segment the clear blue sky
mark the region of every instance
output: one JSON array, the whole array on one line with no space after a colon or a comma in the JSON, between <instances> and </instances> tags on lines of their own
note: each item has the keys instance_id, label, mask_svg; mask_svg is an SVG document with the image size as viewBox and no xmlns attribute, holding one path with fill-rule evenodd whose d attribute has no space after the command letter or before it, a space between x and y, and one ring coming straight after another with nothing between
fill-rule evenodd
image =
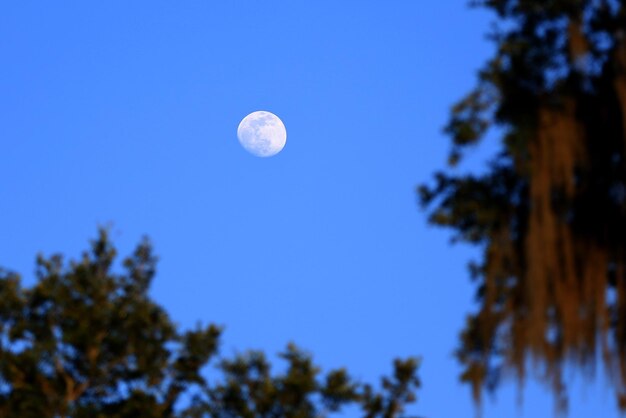
<instances>
[{"instance_id":1,"label":"clear blue sky","mask_svg":"<svg viewBox=\"0 0 626 418\"><path fill-rule=\"evenodd\" d=\"M465 0L426 1L175 1L37 2L24 0L0 4L0 264L23 273L27 284L33 283L34 254L58 252L78 256L100 225L112 224L112 236L123 254L127 254L144 234L150 235L162 260L151 293L183 327L210 321L225 325L223 354L255 347L275 354L290 340L311 351L323 368L346 366L358 377L370 381L389 371L394 356L422 355L420 400L413 411L428 417L475 417L468 389L457 383L458 366L452 355L465 314L472 309L472 290L465 267L474 250L448 245L449 233L428 227L416 203L415 187L444 165L449 143L441 132L451 104L473 85L476 71L493 50L484 38L491 16L465 7ZM280 116L289 131L286 148L270 159L253 158L239 145L235 132L240 119L254 110L268 110ZM516 394L511 385L485 406L484 417L551 417L552 401L541 386L529 385L522 412L516 410ZM615 417L613 397L601 381L586 389L574 384L570 417ZM467 168L477 167L495 148L491 144L475 152Z\"/></svg>"}]
</instances>

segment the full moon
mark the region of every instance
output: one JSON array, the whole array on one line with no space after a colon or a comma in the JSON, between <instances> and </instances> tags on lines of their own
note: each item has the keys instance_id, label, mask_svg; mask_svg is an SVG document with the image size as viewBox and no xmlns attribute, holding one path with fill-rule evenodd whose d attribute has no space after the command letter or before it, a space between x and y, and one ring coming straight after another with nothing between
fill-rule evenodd
<instances>
[{"instance_id":1,"label":"full moon","mask_svg":"<svg viewBox=\"0 0 626 418\"><path fill-rule=\"evenodd\" d=\"M285 127L281 120L271 112L263 111L256 111L246 116L240 123L237 130L237 135L240 143L247 151L256 156L261 157L268 157L273 156L280 152L285 146L287 136Z\"/></svg>"}]
</instances>

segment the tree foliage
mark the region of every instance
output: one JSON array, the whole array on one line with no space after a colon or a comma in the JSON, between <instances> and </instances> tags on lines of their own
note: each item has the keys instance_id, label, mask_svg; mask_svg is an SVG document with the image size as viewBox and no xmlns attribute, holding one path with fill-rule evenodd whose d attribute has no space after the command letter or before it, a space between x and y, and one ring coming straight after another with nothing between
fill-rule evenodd
<instances>
[{"instance_id":1,"label":"tree foliage","mask_svg":"<svg viewBox=\"0 0 626 418\"><path fill-rule=\"evenodd\" d=\"M503 376L514 375L523 383L531 363L544 381L551 385L561 411L566 410L566 387L563 377L564 367L572 366L590 373L601 356L622 408L626 410L626 4L620 0L481 0L473 4L495 11L498 20L490 36L496 46L496 52L479 73L477 87L454 107L446 130L453 140L449 164L455 166L469 147L478 143L494 125L501 136L501 148L484 175L458 175L452 170L437 173L434 185L420 187L421 203L430 209L430 222L455 230L455 238L481 247L483 256L470 269L477 286L478 311L468 317L457 354L464 368L461 379L472 384L475 399L479 402L482 388L495 389Z\"/></svg>"},{"instance_id":2,"label":"tree foliage","mask_svg":"<svg viewBox=\"0 0 626 418\"><path fill-rule=\"evenodd\" d=\"M285 372L272 373L270 364L262 352L250 351L231 358L219 358L218 351L221 329L213 324L182 332L176 327L165 311L148 296L148 289L156 271L156 259L148 241L143 241L123 263L123 274L115 273L116 252L104 230L80 260L66 263L61 256L37 259L37 283L29 288L22 287L19 276L4 270L0 272L0 416L9 418L82 417L180 417L249 418L282 417L301 418L330 416L346 405L359 405L367 418L400 418L407 404L415 400L415 391L420 385L417 375L418 359L395 360L393 376L382 379L380 387L357 382L343 369L333 370L323 375L307 353L290 344L281 355L286 364ZM214 369L209 380L206 367L212 365Z\"/></svg>"}]
</instances>

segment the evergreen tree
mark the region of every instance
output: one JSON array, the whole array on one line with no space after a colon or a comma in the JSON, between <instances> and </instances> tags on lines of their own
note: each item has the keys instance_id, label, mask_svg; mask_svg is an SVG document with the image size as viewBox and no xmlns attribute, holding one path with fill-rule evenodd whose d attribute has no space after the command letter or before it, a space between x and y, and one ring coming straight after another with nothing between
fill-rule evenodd
<instances>
[{"instance_id":1,"label":"evergreen tree","mask_svg":"<svg viewBox=\"0 0 626 418\"><path fill-rule=\"evenodd\" d=\"M285 372L270 373L270 364L262 352L250 351L232 358L216 359L221 329L211 324L183 332L176 327L165 311L148 296L148 289L156 270L156 259L148 241L142 242L131 256L123 261L124 273L114 273L115 250L103 230L99 237L79 261L67 263L59 256L37 259L37 283L31 288L21 287L19 275L6 271L0 271L0 416L9 418L104 417L133 417L293 418L326 417L349 404L360 405L366 418L399 418L407 405L415 400L415 391L420 384L416 374L418 362L415 358L395 361L393 376L383 378L380 388L354 381L345 369L332 370L323 376L308 354L290 344L281 356L287 365ZM206 366L215 365L217 378L209 380L205 377Z\"/></svg>"},{"instance_id":2,"label":"evergreen tree","mask_svg":"<svg viewBox=\"0 0 626 418\"><path fill-rule=\"evenodd\" d=\"M457 354L464 368L461 380L471 383L475 399L479 401L483 388L496 389L503 376L514 375L522 385L530 364L553 390L561 412L567 408L567 393L562 371L569 365L590 374L600 356L617 394L620 409L626 409L626 4L620 0L480 0L473 4L495 11L498 20L491 35L497 51L479 73L477 87L454 107L446 130L453 140L448 172L437 172L434 185L420 186L421 203L430 210L430 222L455 230L455 239L477 245L483 250L481 259L469 266L477 287L478 311L468 317ZM501 147L485 175L459 175L452 171L469 147L481 141L492 126L501 138Z\"/></svg>"}]
</instances>

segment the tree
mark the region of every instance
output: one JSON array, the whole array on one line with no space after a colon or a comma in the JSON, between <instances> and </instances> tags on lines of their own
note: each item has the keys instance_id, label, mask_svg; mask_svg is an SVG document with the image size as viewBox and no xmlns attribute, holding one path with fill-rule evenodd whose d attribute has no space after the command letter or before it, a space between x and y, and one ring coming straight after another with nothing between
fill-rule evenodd
<instances>
[{"instance_id":1,"label":"tree","mask_svg":"<svg viewBox=\"0 0 626 418\"><path fill-rule=\"evenodd\" d=\"M434 184L420 187L421 204L430 209L430 223L455 230L454 238L482 248L482 258L470 265L471 275L477 284L478 311L469 316L456 354L464 368L461 380L472 384L475 401L480 401L482 389L496 389L503 376L515 376L523 385L529 363L537 367L541 378L552 387L560 411L566 411L567 389L563 379L564 367L570 366L591 373L600 354L622 409L626 411L626 6L622 0L479 0L473 4L495 11L498 21L491 35L497 51L479 73L477 87L453 107L447 131L453 141L449 162L451 171L470 147L482 140L493 126L502 144L485 175L472 175L438 172Z\"/></svg>"},{"instance_id":2,"label":"tree","mask_svg":"<svg viewBox=\"0 0 626 418\"><path fill-rule=\"evenodd\" d=\"M132 255L123 261L124 273L114 273L116 253L104 230L79 261L65 263L60 255L37 259L37 282L32 288L22 288L18 275L4 270L0 272L0 416L9 418L82 417L219 417L290 417L294 418L325 417L349 404L360 405L366 418L399 418L407 405L415 400L415 391L420 384L416 374L418 359L395 360L393 376L382 378L382 388L357 382L343 369L333 370L320 377L320 371L307 353L290 344L281 356L286 363L286 371L276 374L270 373L270 364L262 352L250 351L231 358L216 359L221 329L212 324L183 332L177 329L163 309L148 297L147 291L156 271L156 258L148 241L141 242ZM211 384L203 373L208 364L215 365L219 377Z\"/></svg>"}]
</instances>

